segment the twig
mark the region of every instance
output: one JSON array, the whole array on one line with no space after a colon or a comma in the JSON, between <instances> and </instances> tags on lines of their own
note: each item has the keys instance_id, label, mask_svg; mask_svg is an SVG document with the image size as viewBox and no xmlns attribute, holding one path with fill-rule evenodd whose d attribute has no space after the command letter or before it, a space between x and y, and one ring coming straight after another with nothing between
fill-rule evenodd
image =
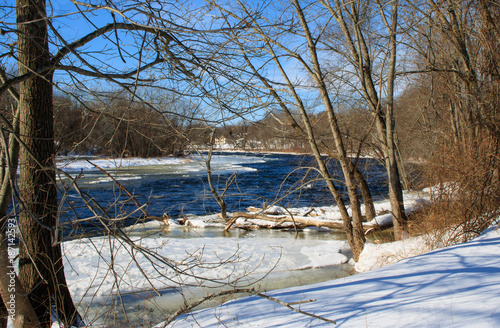
<instances>
[{"instance_id":1,"label":"twig","mask_svg":"<svg viewBox=\"0 0 500 328\"><path fill-rule=\"evenodd\" d=\"M298 313L302 314L331 323L336 324L336 322L332 320L312 314L313 313L306 312L299 309L297 309L291 306L292 305L306 303L310 302L314 302L316 300L310 300L299 302L291 303L287 303L279 300L273 297L258 292L256 295L267 299L277 303L286 307Z\"/></svg>"},{"instance_id":2,"label":"twig","mask_svg":"<svg viewBox=\"0 0 500 328\"><path fill-rule=\"evenodd\" d=\"M194 302L189 304L185 304L168 318L165 322L163 322L160 328L165 328L169 324L174 321L177 317L191 310L197 306L209 300L213 299L217 297L235 294L240 293L251 293L251 294L255 293L255 289L251 288L252 289L238 289L228 290L210 294Z\"/></svg>"},{"instance_id":3,"label":"twig","mask_svg":"<svg viewBox=\"0 0 500 328\"><path fill-rule=\"evenodd\" d=\"M287 303L279 300L275 298L264 294L260 292L256 292L254 288L249 289L238 289L228 290L210 294L192 303L188 304L187 303L179 309L174 313L164 322L158 327L164 328L178 317L183 314L188 312L199 305L209 300L213 299L217 297L236 294L241 293L246 293L253 294L266 299L270 300L288 308L298 313L306 315L329 323L336 324L335 321L300 310L291 306L294 305L308 303L317 301L313 299L296 302Z\"/></svg>"},{"instance_id":4,"label":"twig","mask_svg":"<svg viewBox=\"0 0 500 328\"><path fill-rule=\"evenodd\" d=\"M314 210L315 209L311 207L310 210L309 210L302 216L307 216L313 212Z\"/></svg>"},{"instance_id":5,"label":"twig","mask_svg":"<svg viewBox=\"0 0 500 328\"><path fill-rule=\"evenodd\" d=\"M89 163L113 180L114 183L118 185L118 187L126 193L135 204L138 208L146 217L150 217L146 210L143 209L143 206L141 206L135 197L120 183L108 172L97 165L88 160L86 161Z\"/></svg>"}]
</instances>

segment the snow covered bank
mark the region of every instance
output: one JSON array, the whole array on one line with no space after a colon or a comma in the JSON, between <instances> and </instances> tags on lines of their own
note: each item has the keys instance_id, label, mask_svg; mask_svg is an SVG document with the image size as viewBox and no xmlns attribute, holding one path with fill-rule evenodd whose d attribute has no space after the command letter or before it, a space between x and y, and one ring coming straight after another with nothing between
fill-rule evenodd
<instances>
[{"instance_id":1,"label":"snow covered bank","mask_svg":"<svg viewBox=\"0 0 500 328\"><path fill-rule=\"evenodd\" d=\"M407 238L396 242L379 244L367 242L358 260L355 265L355 270L358 272L365 272L398 262L400 260L426 253L433 249L432 245L428 243L428 238L424 236L417 236L419 237Z\"/></svg>"},{"instance_id":2,"label":"snow covered bank","mask_svg":"<svg viewBox=\"0 0 500 328\"><path fill-rule=\"evenodd\" d=\"M274 291L267 294L285 302L295 302L315 299L316 301L300 304L301 310L336 321L338 327L500 327L500 294L498 290L500 283L500 231L490 228L481 236L469 242L434 251L426 254L403 260L395 264L365 273L317 284ZM173 323L172 327L333 327L330 323L294 312L274 302L255 296L229 302L214 309L205 309L182 318Z\"/></svg>"}]
</instances>

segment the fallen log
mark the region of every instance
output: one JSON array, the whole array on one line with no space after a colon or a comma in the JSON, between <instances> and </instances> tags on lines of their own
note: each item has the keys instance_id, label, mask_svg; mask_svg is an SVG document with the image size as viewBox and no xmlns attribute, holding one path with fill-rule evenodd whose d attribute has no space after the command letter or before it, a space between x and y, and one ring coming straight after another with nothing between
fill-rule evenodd
<instances>
[{"instance_id":1,"label":"fallen log","mask_svg":"<svg viewBox=\"0 0 500 328\"><path fill-rule=\"evenodd\" d=\"M254 219L270 221L275 222L280 225L286 222L290 222L302 226L309 226L324 227L334 229L343 229L343 222L335 221L322 220L309 217L297 216L292 216L294 217L283 215L273 216L260 213L256 213L234 212L233 217L226 227L225 231L229 230L231 226L235 223L238 218ZM386 228L386 226L382 227L376 225L364 223L363 228L365 232Z\"/></svg>"},{"instance_id":2,"label":"fallen log","mask_svg":"<svg viewBox=\"0 0 500 328\"><path fill-rule=\"evenodd\" d=\"M250 206L246 208L248 212L255 213L263 214L274 215L284 214L286 210L284 209L283 208L284 211L280 213L273 213L271 208L264 209L251 206ZM319 214L315 213L315 209L311 207L306 213L299 215L304 217L309 216L319 216L317 215Z\"/></svg>"},{"instance_id":3,"label":"fallen log","mask_svg":"<svg viewBox=\"0 0 500 328\"><path fill-rule=\"evenodd\" d=\"M259 214L239 212L233 213L233 218L234 222L238 218L256 219L269 221L276 222L280 224L287 222L289 222L307 226L311 226L324 227L335 229L343 229L343 223L331 221L321 220L303 217L295 217L280 215L282 216L272 216L264 214Z\"/></svg>"},{"instance_id":4,"label":"fallen log","mask_svg":"<svg viewBox=\"0 0 500 328\"><path fill-rule=\"evenodd\" d=\"M227 232L235 222L238 218L238 216L234 215L233 214L233 218L227 223L225 228L224 231Z\"/></svg>"}]
</instances>

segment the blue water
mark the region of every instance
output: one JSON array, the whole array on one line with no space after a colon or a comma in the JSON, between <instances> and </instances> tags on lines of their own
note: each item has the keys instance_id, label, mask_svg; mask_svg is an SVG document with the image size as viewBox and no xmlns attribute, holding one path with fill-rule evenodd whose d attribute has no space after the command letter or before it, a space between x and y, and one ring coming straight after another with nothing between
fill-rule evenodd
<instances>
[{"instance_id":1,"label":"blue water","mask_svg":"<svg viewBox=\"0 0 500 328\"><path fill-rule=\"evenodd\" d=\"M62 179L60 197L62 201L61 214L65 236L87 232L97 232L115 225L130 225L145 215L138 209L138 203L149 216L160 216L167 214L173 218L189 215L203 215L221 212L210 191L203 166L195 162L188 164L158 166L121 168L109 172L122 184L121 188L98 170L86 170L82 172L70 172L74 177L81 173L80 177L76 180L86 200L91 206L93 211L83 202L78 192L72 187L67 179ZM314 159L308 156L285 154L216 153L212 162L214 172L213 177L217 184L219 192L223 192L229 179L236 173L236 178L226 192L225 197L229 212L243 211L249 206L261 207L265 204L275 204L287 207L327 206L335 203L324 182L319 179ZM361 159L357 165L369 177L368 182L375 199L388 195L385 169L373 159ZM333 161L329 165L335 179L342 180L339 164ZM77 218L87 218L96 215L103 218L78 222ZM106 220L117 217L129 216L125 219L118 221ZM345 187L337 182L340 191L345 194ZM133 194L134 201L128 193Z\"/></svg>"}]
</instances>

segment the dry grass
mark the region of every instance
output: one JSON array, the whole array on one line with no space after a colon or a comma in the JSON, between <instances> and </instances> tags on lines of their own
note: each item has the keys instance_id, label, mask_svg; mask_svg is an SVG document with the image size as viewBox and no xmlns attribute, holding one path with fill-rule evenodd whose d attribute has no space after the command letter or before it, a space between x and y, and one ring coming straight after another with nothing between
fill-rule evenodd
<instances>
[{"instance_id":1,"label":"dry grass","mask_svg":"<svg viewBox=\"0 0 500 328\"><path fill-rule=\"evenodd\" d=\"M476 236L489 226L500 214L500 197L499 148L497 138L486 138L465 146L461 145L444 147L429 163L426 170L427 184L432 185L430 202L422 206L410 219L409 225L411 235L417 235L428 234L434 236L436 242L445 246L449 244L466 241Z\"/></svg>"}]
</instances>

